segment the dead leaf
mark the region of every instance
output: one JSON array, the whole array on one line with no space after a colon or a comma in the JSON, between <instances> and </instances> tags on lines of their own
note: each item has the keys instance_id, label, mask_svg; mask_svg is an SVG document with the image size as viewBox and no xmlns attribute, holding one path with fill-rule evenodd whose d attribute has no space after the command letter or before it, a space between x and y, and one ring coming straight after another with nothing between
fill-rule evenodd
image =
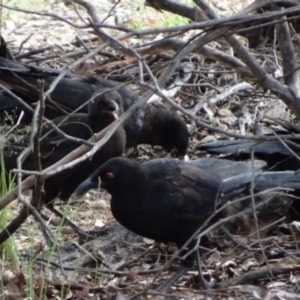
<instances>
[{"instance_id":1,"label":"dead leaf","mask_svg":"<svg viewBox=\"0 0 300 300\"><path fill-rule=\"evenodd\" d=\"M134 267L134 268L131 269L126 279L126 281L133 282L131 281L135 281L139 274L139 269Z\"/></svg>"},{"instance_id":2,"label":"dead leaf","mask_svg":"<svg viewBox=\"0 0 300 300\"><path fill-rule=\"evenodd\" d=\"M90 289L88 286L85 286L82 290L77 292L77 296L78 294L81 298L86 299L90 299L93 295L89 293Z\"/></svg>"},{"instance_id":3,"label":"dead leaf","mask_svg":"<svg viewBox=\"0 0 300 300\"><path fill-rule=\"evenodd\" d=\"M234 116L231 110L224 108L220 109L219 109L217 113L219 114L217 115L221 118L226 117L232 117Z\"/></svg>"}]
</instances>

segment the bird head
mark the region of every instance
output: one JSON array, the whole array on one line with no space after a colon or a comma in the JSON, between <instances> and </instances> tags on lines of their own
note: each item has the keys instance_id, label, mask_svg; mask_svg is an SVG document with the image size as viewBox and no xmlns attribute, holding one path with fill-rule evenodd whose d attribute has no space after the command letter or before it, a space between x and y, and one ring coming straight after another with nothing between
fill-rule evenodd
<instances>
[{"instance_id":1,"label":"bird head","mask_svg":"<svg viewBox=\"0 0 300 300\"><path fill-rule=\"evenodd\" d=\"M185 156L187 152L188 148L189 138L189 133L186 125L184 121L180 118L176 116L173 116L168 119L166 117L165 124L165 125L162 131L162 146L164 146L168 152L170 152L175 149L175 150L179 155L180 156Z\"/></svg>"},{"instance_id":2,"label":"bird head","mask_svg":"<svg viewBox=\"0 0 300 300\"><path fill-rule=\"evenodd\" d=\"M91 189L94 188L100 187L106 190L111 194L120 192L121 194L125 190L128 183L137 182L143 177L139 167L139 163L133 160L129 159L125 157L117 157L109 160L101 166L95 171L93 175L79 185L74 192L74 196L78 197L84 194Z\"/></svg>"},{"instance_id":3,"label":"bird head","mask_svg":"<svg viewBox=\"0 0 300 300\"><path fill-rule=\"evenodd\" d=\"M99 115L99 113L104 112L109 112L113 114L116 119L123 113L122 102L122 101L121 97L119 93L115 91L98 91L93 94L92 99L89 105L89 114L92 115Z\"/></svg>"}]
</instances>

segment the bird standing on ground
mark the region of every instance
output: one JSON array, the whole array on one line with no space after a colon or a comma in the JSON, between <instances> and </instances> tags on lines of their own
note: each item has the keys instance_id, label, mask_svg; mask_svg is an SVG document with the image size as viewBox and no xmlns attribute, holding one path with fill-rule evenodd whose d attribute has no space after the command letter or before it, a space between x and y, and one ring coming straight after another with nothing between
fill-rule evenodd
<instances>
[{"instance_id":1,"label":"bird standing on ground","mask_svg":"<svg viewBox=\"0 0 300 300\"><path fill-rule=\"evenodd\" d=\"M145 114L142 127L139 133L137 140L131 145L134 146L141 144L159 145L163 147L169 152L176 150L180 156L186 155L188 149L189 139L189 134L187 126L183 119L175 112L177 111L168 110L164 107L156 103L149 103L144 108Z\"/></svg>"},{"instance_id":2,"label":"bird standing on ground","mask_svg":"<svg viewBox=\"0 0 300 300\"><path fill-rule=\"evenodd\" d=\"M253 172L259 171L267 164L263 161L237 162L209 158L186 162L175 159L157 159L141 163L122 157L111 159L100 167L91 177L77 187L75 193L78 197L90 189L100 186L111 194L111 211L116 220L128 229L142 236L162 242L174 242L180 249L189 239L204 223L213 213L218 205L224 204L228 196L233 197L239 193L252 188ZM295 172L288 174L281 172L276 173L268 172L255 175L259 182L257 190L264 190L284 183L295 187L293 179ZM159 288L160 293L164 291L193 266L195 259L195 253L192 253L183 260L180 268L175 275ZM182 251L183 255L188 253L195 245L195 239ZM199 277L199 287L206 287L206 283L200 272ZM224 210L225 215L232 212ZM215 220L224 214L215 216ZM237 206L237 211L243 211Z\"/></svg>"},{"instance_id":3,"label":"bird standing on ground","mask_svg":"<svg viewBox=\"0 0 300 300\"><path fill-rule=\"evenodd\" d=\"M134 147L142 143L146 144L163 146L169 152L174 149L178 150L180 155L185 155L188 147L188 139L189 135L186 124L176 113L168 110L162 106L158 107L155 103L151 103L144 106L133 113L124 123L124 128L126 132L126 147ZM46 103L45 117L52 119L55 117L62 116L73 111L83 105L91 97L94 92L106 89L112 89L120 95L119 102L118 101L120 115L131 107L139 98L135 92L117 82L101 78L97 78L90 76L79 76L69 72L56 86ZM51 84L61 72L54 69L28 66L21 63L0 58L0 81L10 88L14 93L20 97L28 104L33 104L38 100L39 94L39 90L37 87L37 80L42 78L45 82L45 90L47 90ZM25 115L22 120L26 122L31 121L31 113L21 105L11 96L4 92L0 92L0 115L4 111L18 111L25 110ZM87 113L87 106L83 106L79 112Z\"/></svg>"},{"instance_id":4,"label":"bird standing on ground","mask_svg":"<svg viewBox=\"0 0 300 300\"><path fill-rule=\"evenodd\" d=\"M110 160L102 166L88 179L79 186L75 192L78 196L91 188L98 186L98 179L101 179L101 187L107 190L111 195L111 208L113 216L125 227L138 234L162 242L173 242L181 248L214 210L221 182L217 176L202 170L198 166L174 159L159 159L146 162L141 164L135 161L125 158L116 158ZM162 290L166 288L193 266L195 257L193 253L183 260L181 267ZM196 242L192 242L184 253L188 252ZM205 285L204 281L200 280L201 286Z\"/></svg>"},{"instance_id":5,"label":"bird standing on ground","mask_svg":"<svg viewBox=\"0 0 300 300\"><path fill-rule=\"evenodd\" d=\"M106 143L90 158L78 164L71 168L66 169L61 172L47 178L44 183L44 195L42 201L49 209L60 216L62 215L53 207L53 200L57 197L64 201L68 200L70 196L78 185L94 172L98 167L111 158L116 156L120 156L124 153L126 139L124 129L120 126ZM117 103L119 94L114 92L106 92L96 96L94 100L89 104L89 114L80 113L70 116L67 120L63 122L65 117L60 117L52 121L66 134L84 140L88 140L93 134L102 130L112 123L116 119L115 115L119 109ZM42 134L46 138L42 138L40 143L41 155L41 165L43 169L48 167L55 163L80 146L80 142L72 141L65 138L60 134L55 131L48 125L43 127ZM7 153L4 153L5 167L8 171L16 167L16 159L21 151L20 148L17 153L13 153L10 157ZM22 168L26 170L32 170L33 162L33 156L29 155L22 164ZM4 237L8 238L10 234L14 232L16 226L10 224L7 230L0 233L0 240L3 241ZM28 213L25 207L23 212L26 219ZM24 145L28 142L20 142ZM10 148L16 145L9 145Z\"/></svg>"}]
</instances>

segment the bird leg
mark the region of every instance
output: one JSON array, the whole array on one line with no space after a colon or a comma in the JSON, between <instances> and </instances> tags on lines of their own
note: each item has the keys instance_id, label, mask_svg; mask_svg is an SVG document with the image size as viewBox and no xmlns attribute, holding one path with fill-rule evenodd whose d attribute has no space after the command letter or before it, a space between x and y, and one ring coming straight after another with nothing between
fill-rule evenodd
<instances>
[{"instance_id":1,"label":"bird leg","mask_svg":"<svg viewBox=\"0 0 300 300\"><path fill-rule=\"evenodd\" d=\"M95 237L88 232L86 232L80 228L74 223L70 220L62 213L56 209L51 205L50 205L46 207L52 211L52 212L63 220L63 223L69 225L77 234L79 239L79 243L82 243L86 241L90 240L94 238Z\"/></svg>"},{"instance_id":2,"label":"bird leg","mask_svg":"<svg viewBox=\"0 0 300 300\"><path fill-rule=\"evenodd\" d=\"M190 267L189 267L182 265L181 265L175 274L163 284L156 290L158 291L156 292L163 293L171 287L178 279L184 275L189 271Z\"/></svg>"},{"instance_id":3,"label":"bird leg","mask_svg":"<svg viewBox=\"0 0 300 300\"><path fill-rule=\"evenodd\" d=\"M184 259L181 265L175 274L161 286L158 288L157 292L163 293L181 277L187 273L190 270L194 263L195 259L195 254L191 254L186 258ZM203 275L201 271L201 267L200 256L199 251L197 251L197 263L199 275L198 276L198 283L199 289L206 289L210 287L204 278Z\"/></svg>"},{"instance_id":4,"label":"bird leg","mask_svg":"<svg viewBox=\"0 0 300 300\"><path fill-rule=\"evenodd\" d=\"M197 258L196 262L197 260L198 274L198 283L199 289L203 289L204 290L209 288L209 286L205 279L204 278L204 277L201 270L201 265L199 249L197 249Z\"/></svg>"},{"instance_id":5,"label":"bird leg","mask_svg":"<svg viewBox=\"0 0 300 300\"><path fill-rule=\"evenodd\" d=\"M36 213L32 212L33 217L35 221L41 225L41 229L44 239L45 237L46 245L47 243L48 247L52 247L54 244L53 240L49 233L50 231L46 224L45 223L42 218L44 218L38 213Z\"/></svg>"}]
</instances>

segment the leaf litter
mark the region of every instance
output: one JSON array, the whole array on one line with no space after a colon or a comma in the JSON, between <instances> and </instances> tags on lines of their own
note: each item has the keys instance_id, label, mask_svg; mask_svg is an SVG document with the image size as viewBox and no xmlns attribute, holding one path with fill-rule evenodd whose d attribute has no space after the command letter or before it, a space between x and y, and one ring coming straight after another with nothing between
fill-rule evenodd
<instances>
[{"instance_id":1,"label":"leaf litter","mask_svg":"<svg viewBox=\"0 0 300 300\"><path fill-rule=\"evenodd\" d=\"M78 246L74 233L66 228L50 227L57 235L59 247L53 251L47 248L38 226L30 217L15 235L23 265L21 270L13 270L6 264L2 274L2 294L8 299L23 299L28 295L26 285L31 279L34 295L37 299L42 295L47 299L126 299L131 295L141 292L152 282L153 277L171 257L175 248L171 245L158 245L152 241L133 234L115 222L111 214L109 204L109 195L101 191L92 191L85 196L84 201L62 208L70 219L86 230L97 227L101 234L98 238ZM288 235L275 232L270 236L259 239L254 236L239 236L240 242L250 248L234 244L228 239L219 240L217 234L209 237L209 246L201 257L205 268L204 275L222 283L220 288L212 291L207 295L193 287L193 278L198 272L192 271L178 281L168 293L172 299L299 299L299 257L295 236L299 236L299 226L295 221ZM227 68L199 56L190 56L181 66L181 71L192 61L192 67L201 70L201 76L192 76L190 80L194 85L184 85L173 97L180 106L194 113L209 124L238 132L248 132L257 121L269 117L293 121L293 117L280 100L254 86L221 98L220 94L225 94L232 85L233 76ZM76 29L62 22L40 16L27 16L28 20L19 18L16 22L7 20L2 27L2 35L9 38L10 48L16 53L23 42L31 35L22 48L21 53L39 48L46 48L44 52L29 58L28 62L56 68L60 68L81 55L72 43L77 35L86 40L90 50L95 46L95 36L90 33L88 29ZM134 76L138 75L137 61L116 57L98 65L92 60L80 67L76 72L83 73L88 69L99 75L113 79L114 75L123 76L120 71L120 63L127 67L127 72ZM191 121L187 120L191 130L189 159L202 155L194 152L194 146L198 143L223 136L193 125ZM163 150L143 145L127 154L142 161L166 156ZM79 22L77 13L60 2L51 1L46 8L74 22ZM107 22L132 22L132 11L137 9L126 1L122 1L120 17L110 18ZM100 16L108 11L111 6L110 1L91 1L94 5L98 5ZM162 56L151 65L151 70L158 70L169 60ZM173 268L168 268L155 283L154 288L173 272ZM149 23L157 11L147 8ZM269 49L254 53L262 58L269 54ZM262 121L262 133L268 133L271 128ZM266 66L276 72L275 64L269 60ZM266 265L273 271L273 278L269 278L269 273L264 269ZM18 205L13 203L13 213L16 217ZM226 76L220 75L219 71L229 71ZM135 87L137 91L143 92L143 88ZM159 297L149 294L148 299ZM263 256L259 243L265 251ZM25 196L30 200L30 192ZM196 105L198 110L192 111ZM133 39L127 42L134 43Z\"/></svg>"}]
</instances>

